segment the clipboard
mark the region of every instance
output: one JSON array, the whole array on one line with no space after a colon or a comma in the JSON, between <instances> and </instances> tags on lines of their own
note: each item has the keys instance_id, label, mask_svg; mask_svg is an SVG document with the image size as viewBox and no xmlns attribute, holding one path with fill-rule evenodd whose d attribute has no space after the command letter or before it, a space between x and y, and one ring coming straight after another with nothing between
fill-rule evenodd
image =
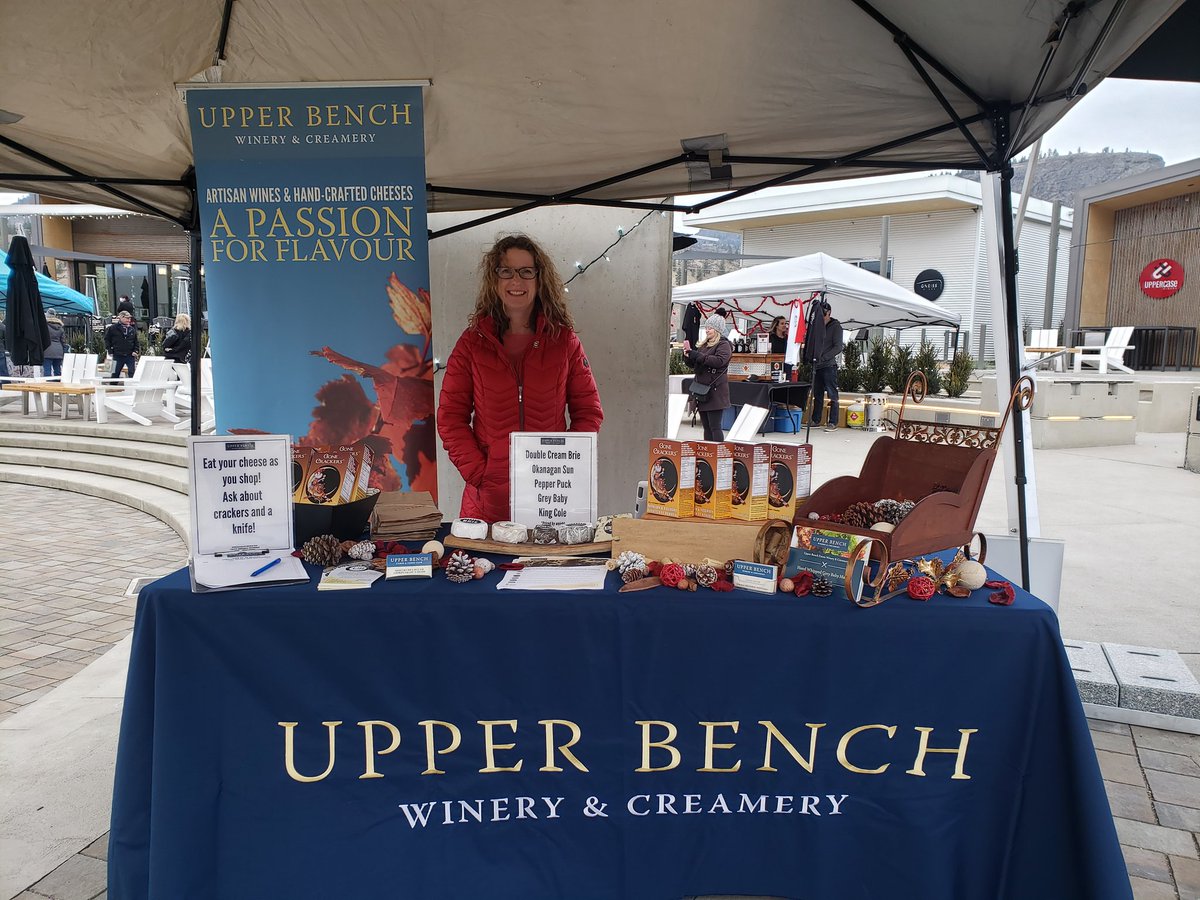
<instances>
[{"instance_id":1,"label":"clipboard","mask_svg":"<svg viewBox=\"0 0 1200 900\"><path fill-rule=\"evenodd\" d=\"M294 557L291 470L291 440L289 435L202 435L188 437L189 500L191 527L189 572L193 593L203 593L309 582L309 576L300 559Z\"/></svg>"}]
</instances>

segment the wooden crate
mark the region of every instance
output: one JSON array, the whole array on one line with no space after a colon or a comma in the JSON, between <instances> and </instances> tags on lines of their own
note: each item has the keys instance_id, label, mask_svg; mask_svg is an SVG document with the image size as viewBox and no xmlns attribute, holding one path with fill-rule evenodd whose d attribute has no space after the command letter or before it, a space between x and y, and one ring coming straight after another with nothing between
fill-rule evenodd
<instances>
[{"instance_id":1,"label":"wooden crate","mask_svg":"<svg viewBox=\"0 0 1200 900\"><path fill-rule=\"evenodd\" d=\"M753 560L756 538L764 522L744 522L733 520L678 519L649 515L639 519L619 518L613 520L612 557L616 558L625 549L640 552L649 559L669 558L674 561L697 562L705 558Z\"/></svg>"}]
</instances>

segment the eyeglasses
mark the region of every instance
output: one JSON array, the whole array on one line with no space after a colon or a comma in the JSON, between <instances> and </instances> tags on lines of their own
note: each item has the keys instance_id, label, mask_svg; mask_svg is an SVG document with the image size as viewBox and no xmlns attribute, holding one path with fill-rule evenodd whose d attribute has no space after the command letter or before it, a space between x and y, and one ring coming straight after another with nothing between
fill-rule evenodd
<instances>
[{"instance_id":1,"label":"eyeglasses","mask_svg":"<svg viewBox=\"0 0 1200 900\"><path fill-rule=\"evenodd\" d=\"M534 267L511 268L509 267L497 267L493 270L500 279L510 279L517 277L523 280L532 280L537 278L538 274L538 269Z\"/></svg>"}]
</instances>

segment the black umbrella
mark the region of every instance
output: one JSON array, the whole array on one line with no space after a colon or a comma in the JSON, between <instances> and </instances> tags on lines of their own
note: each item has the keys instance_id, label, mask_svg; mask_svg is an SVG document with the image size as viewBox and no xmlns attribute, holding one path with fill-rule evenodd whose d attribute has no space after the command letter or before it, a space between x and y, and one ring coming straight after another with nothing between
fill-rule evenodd
<instances>
[{"instance_id":1,"label":"black umbrella","mask_svg":"<svg viewBox=\"0 0 1200 900\"><path fill-rule=\"evenodd\" d=\"M140 290L140 304L149 314L150 300L150 292L148 279L144 276Z\"/></svg>"},{"instance_id":2,"label":"black umbrella","mask_svg":"<svg viewBox=\"0 0 1200 900\"><path fill-rule=\"evenodd\" d=\"M21 235L12 239L6 262L10 269L7 290L5 330L7 347L15 366L40 366L43 362L45 349L50 343L50 336L37 283L32 254L27 239Z\"/></svg>"}]
</instances>

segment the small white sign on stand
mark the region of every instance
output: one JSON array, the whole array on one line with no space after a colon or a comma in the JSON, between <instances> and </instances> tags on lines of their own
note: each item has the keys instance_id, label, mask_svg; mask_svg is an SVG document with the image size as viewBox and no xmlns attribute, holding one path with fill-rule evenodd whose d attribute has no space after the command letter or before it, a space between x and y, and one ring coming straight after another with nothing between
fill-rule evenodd
<instances>
[{"instance_id":1,"label":"small white sign on stand","mask_svg":"<svg viewBox=\"0 0 1200 900\"><path fill-rule=\"evenodd\" d=\"M308 581L308 575L299 559L293 557L293 525L290 436L284 435L207 435L188 438L191 533L190 573L194 592L202 592Z\"/></svg>"},{"instance_id":2,"label":"small white sign on stand","mask_svg":"<svg viewBox=\"0 0 1200 900\"><path fill-rule=\"evenodd\" d=\"M538 524L594 523L597 518L597 498L596 433L580 432L538 433L518 432L510 436L510 508L512 521L531 527Z\"/></svg>"}]
</instances>

